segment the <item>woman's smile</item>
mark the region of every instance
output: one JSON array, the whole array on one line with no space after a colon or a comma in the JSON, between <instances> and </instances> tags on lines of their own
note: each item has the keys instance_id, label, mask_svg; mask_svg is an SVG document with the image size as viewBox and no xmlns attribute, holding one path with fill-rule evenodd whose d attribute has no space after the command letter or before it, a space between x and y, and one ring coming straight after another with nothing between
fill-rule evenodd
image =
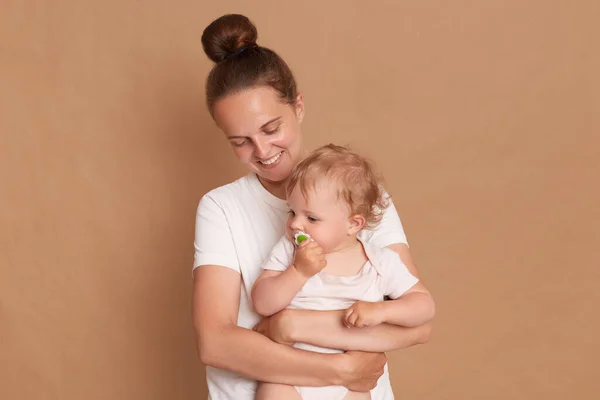
<instances>
[{"instance_id":1,"label":"woman's smile","mask_svg":"<svg viewBox=\"0 0 600 400\"><path fill-rule=\"evenodd\" d=\"M283 153L283 151L280 151L280 152L276 154L272 157L264 160L258 160L257 163L261 165L264 169L271 169L278 165L280 160Z\"/></svg>"}]
</instances>

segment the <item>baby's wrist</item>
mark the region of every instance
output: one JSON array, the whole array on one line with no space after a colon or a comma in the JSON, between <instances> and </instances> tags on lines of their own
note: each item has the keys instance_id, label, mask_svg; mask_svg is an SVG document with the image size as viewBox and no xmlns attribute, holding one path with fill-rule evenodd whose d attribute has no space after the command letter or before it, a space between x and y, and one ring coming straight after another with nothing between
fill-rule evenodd
<instances>
[{"instance_id":1,"label":"baby's wrist","mask_svg":"<svg viewBox=\"0 0 600 400\"><path fill-rule=\"evenodd\" d=\"M311 277L302 272L302 270L297 267L296 266L294 263L291 267L297 277L304 283Z\"/></svg>"}]
</instances>

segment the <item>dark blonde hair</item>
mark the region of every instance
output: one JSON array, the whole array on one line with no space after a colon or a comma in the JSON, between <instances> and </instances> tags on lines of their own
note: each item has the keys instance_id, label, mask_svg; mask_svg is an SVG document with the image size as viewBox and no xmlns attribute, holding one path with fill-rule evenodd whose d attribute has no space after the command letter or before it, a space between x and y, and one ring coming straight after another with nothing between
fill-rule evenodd
<instances>
[{"instance_id":1,"label":"dark blonde hair","mask_svg":"<svg viewBox=\"0 0 600 400\"><path fill-rule=\"evenodd\" d=\"M204 29L201 40L205 53L215 64L208 76L206 84L206 95L207 105L212 115L215 102L222 98L249 88L264 86L272 88L278 95L282 102L292 105L296 103L298 93L295 79L289 67L279 55L270 49L257 44L258 33L256 27L246 16L238 14L227 14L216 19Z\"/></svg>"},{"instance_id":2,"label":"dark blonde hair","mask_svg":"<svg viewBox=\"0 0 600 400\"><path fill-rule=\"evenodd\" d=\"M371 162L346 147L329 144L315 150L292 170L287 187L288 197L296 187L300 187L302 194L307 197L309 190L314 190L318 180L325 178L332 182L336 187L338 199L345 201L349 207L351 215L362 215L366 221L365 228L374 228L381 220L384 210L388 207L389 202L381 185L381 180L376 174Z\"/></svg>"}]
</instances>

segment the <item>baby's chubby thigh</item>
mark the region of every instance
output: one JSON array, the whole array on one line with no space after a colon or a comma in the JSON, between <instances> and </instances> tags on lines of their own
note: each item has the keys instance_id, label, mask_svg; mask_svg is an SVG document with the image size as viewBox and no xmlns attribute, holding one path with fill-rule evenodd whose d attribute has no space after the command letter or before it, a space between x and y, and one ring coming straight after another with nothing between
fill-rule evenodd
<instances>
[{"instance_id":1,"label":"baby's chubby thigh","mask_svg":"<svg viewBox=\"0 0 600 400\"><path fill-rule=\"evenodd\" d=\"M259 382L256 391L255 400L303 400L297 389L293 386L263 382Z\"/></svg>"},{"instance_id":2,"label":"baby's chubby thigh","mask_svg":"<svg viewBox=\"0 0 600 400\"><path fill-rule=\"evenodd\" d=\"M371 398L370 392L357 392L349 391L343 399L346 400L370 400Z\"/></svg>"}]
</instances>

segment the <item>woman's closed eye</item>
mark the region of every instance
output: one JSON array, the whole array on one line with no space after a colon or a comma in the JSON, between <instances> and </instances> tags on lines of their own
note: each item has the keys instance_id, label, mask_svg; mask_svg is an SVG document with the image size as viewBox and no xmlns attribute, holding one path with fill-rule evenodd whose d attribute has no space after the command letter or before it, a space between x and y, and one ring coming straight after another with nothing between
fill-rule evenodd
<instances>
[{"instance_id":1,"label":"woman's closed eye","mask_svg":"<svg viewBox=\"0 0 600 400\"><path fill-rule=\"evenodd\" d=\"M248 142L247 139L242 139L240 140L232 140L231 142L234 146L238 147L242 147L243 146Z\"/></svg>"},{"instance_id":2,"label":"woman's closed eye","mask_svg":"<svg viewBox=\"0 0 600 400\"><path fill-rule=\"evenodd\" d=\"M264 130L264 133L267 135L271 135L275 134L279 132L281 127L281 124L278 125L273 127L270 127Z\"/></svg>"}]
</instances>

